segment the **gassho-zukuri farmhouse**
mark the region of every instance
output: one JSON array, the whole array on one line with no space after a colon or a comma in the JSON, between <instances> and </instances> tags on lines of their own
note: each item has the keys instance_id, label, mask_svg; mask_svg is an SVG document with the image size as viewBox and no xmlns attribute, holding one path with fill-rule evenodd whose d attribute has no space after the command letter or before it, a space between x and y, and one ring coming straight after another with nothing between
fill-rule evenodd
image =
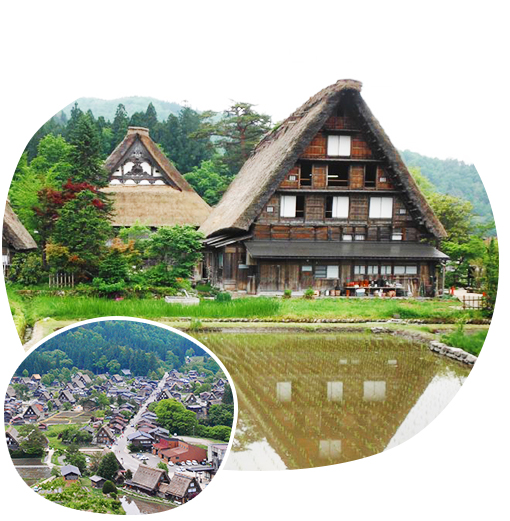
<instances>
[{"instance_id":1,"label":"gassho-zukuri farmhouse","mask_svg":"<svg viewBox=\"0 0 510 521\"><path fill-rule=\"evenodd\" d=\"M352 80L341 80L316 94L261 140L232 183L222 199L199 229L205 236L204 277L214 285L230 291L245 291L250 294L285 290L302 291L308 288L330 295L377 294L383 296L435 296L442 285L444 264L448 257L437 248L446 233L395 148L361 96L362 83Z\"/></svg>"}]
</instances>

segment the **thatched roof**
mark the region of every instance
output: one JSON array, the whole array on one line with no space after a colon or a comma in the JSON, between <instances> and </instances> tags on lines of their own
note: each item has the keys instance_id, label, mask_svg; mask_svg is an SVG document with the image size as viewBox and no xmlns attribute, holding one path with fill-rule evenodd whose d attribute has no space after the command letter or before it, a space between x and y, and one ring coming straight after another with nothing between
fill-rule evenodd
<instances>
[{"instance_id":1,"label":"thatched roof","mask_svg":"<svg viewBox=\"0 0 510 521\"><path fill-rule=\"evenodd\" d=\"M127 158L136 143L140 143L150 156L166 184L152 184L134 185L112 184L102 191L113 195L114 209L114 216L112 222L113 226L132 226L137 219L144 225L153 227L168 226L179 224L187 224L195 226L200 226L208 216L211 210L208 204L199 196L164 154L150 137L148 129L137 127L129 127L126 137L116 148L104 163L111 176Z\"/></svg>"},{"instance_id":2,"label":"thatched roof","mask_svg":"<svg viewBox=\"0 0 510 521\"><path fill-rule=\"evenodd\" d=\"M422 215L424 224L431 233L437 237L446 237L446 232L426 201L390 140L361 97L361 83L354 80L341 80L324 89L311 98L286 119L283 123L263 138L243 166L218 205L214 209L200 230L207 237L227 232L239 233L248 230L269 199L317 133L333 113L343 95L351 94L352 102L359 112L361 118L365 120L368 132L374 137L384 156L387 169L405 189L412 203Z\"/></svg>"},{"instance_id":3,"label":"thatched roof","mask_svg":"<svg viewBox=\"0 0 510 521\"><path fill-rule=\"evenodd\" d=\"M194 192L179 191L169 186L110 186L101 190L113 196L114 215L111 222L113 226L132 226L137 219L143 225L151 227L170 226L177 224L199 226L206 220L211 210L207 203Z\"/></svg>"},{"instance_id":4,"label":"thatched roof","mask_svg":"<svg viewBox=\"0 0 510 521\"><path fill-rule=\"evenodd\" d=\"M148 490L154 490L157 486L162 477L168 482L168 477L166 472L164 469L160 469L148 467L140 464L132 479L130 483L139 487L142 487Z\"/></svg>"},{"instance_id":5,"label":"thatched roof","mask_svg":"<svg viewBox=\"0 0 510 521\"><path fill-rule=\"evenodd\" d=\"M37 248L37 245L33 238L23 225L13 210L8 200L6 204L3 223L3 231L2 238L7 244L17 250L28 250Z\"/></svg>"},{"instance_id":6,"label":"thatched roof","mask_svg":"<svg viewBox=\"0 0 510 521\"><path fill-rule=\"evenodd\" d=\"M180 498L184 497L188 489L190 484L194 478L191 476L184 475L175 473L169 485L165 485L160 487L160 491L165 494Z\"/></svg>"}]
</instances>

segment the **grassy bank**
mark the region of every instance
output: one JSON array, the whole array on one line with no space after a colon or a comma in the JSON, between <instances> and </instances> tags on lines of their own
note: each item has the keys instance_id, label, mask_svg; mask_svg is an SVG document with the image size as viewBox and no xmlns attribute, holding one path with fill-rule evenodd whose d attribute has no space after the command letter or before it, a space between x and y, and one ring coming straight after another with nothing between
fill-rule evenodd
<instances>
[{"instance_id":1,"label":"grassy bank","mask_svg":"<svg viewBox=\"0 0 510 521\"><path fill-rule=\"evenodd\" d=\"M58 320L81 320L106 316L127 316L153 319L187 317L198 319L203 318L214 319L237 318L271 318L293 320L323 318L376 320L393 318L410 319L425 319L433 321L454 323L463 318L483 318L482 312L475 310L463 310L457 300L377 299L326 299L308 300L301 298L284 299L274 298L241 298L226 302L208 301L201 301L199 305L187 306L176 304L168 304L162 299L127 299L118 301L105 298L90 297L38 295L24 298L11 289L8 294L11 305L15 312L14 316L19 324L32 324L38 320L48 317Z\"/></svg>"},{"instance_id":2,"label":"grassy bank","mask_svg":"<svg viewBox=\"0 0 510 521\"><path fill-rule=\"evenodd\" d=\"M479 355L485 341L488 331L479 331L472 333L467 332L464 328L460 328L455 331L441 336L441 341L450 346L457 347L462 349L476 356Z\"/></svg>"},{"instance_id":3,"label":"grassy bank","mask_svg":"<svg viewBox=\"0 0 510 521\"><path fill-rule=\"evenodd\" d=\"M7 294L10 306L12 317L19 337L22 341L24 336L27 325L29 325L30 321L30 317L26 308L24 299L14 290L10 288L7 288Z\"/></svg>"}]
</instances>

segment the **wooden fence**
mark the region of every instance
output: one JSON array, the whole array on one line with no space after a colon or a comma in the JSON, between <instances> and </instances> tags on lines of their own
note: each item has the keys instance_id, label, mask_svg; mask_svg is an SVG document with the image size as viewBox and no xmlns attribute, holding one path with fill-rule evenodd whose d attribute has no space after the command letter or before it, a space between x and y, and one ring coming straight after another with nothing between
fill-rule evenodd
<instances>
[{"instance_id":1,"label":"wooden fence","mask_svg":"<svg viewBox=\"0 0 510 521\"><path fill-rule=\"evenodd\" d=\"M463 309L486 309L487 305L486 297L477 295L464 295L462 298Z\"/></svg>"},{"instance_id":2,"label":"wooden fence","mask_svg":"<svg viewBox=\"0 0 510 521\"><path fill-rule=\"evenodd\" d=\"M49 287L59 287L57 288L66 287L70 287L74 288L75 281L74 274L61 273L49 274Z\"/></svg>"}]
</instances>

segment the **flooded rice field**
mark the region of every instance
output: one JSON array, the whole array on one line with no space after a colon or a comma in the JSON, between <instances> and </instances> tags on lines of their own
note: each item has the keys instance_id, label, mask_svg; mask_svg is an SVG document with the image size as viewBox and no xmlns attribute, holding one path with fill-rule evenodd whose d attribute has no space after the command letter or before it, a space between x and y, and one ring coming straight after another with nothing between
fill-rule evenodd
<instances>
[{"instance_id":1,"label":"flooded rice field","mask_svg":"<svg viewBox=\"0 0 510 521\"><path fill-rule=\"evenodd\" d=\"M163 512L174 507L170 505L166 505L159 503L154 503L149 501L145 501L140 499L127 496L123 496L119 498L119 499L126 514L131 515L140 515L156 513Z\"/></svg>"},{"instance_id":2,"label":"flooded rice field","mask_svg":"<svg viewBox=\"0 0 510 521\"><path fill-rule=\"evenodd\" d=\"M198 339L219 356L233 378L239 402L239 416L234 443L225 468L233 470L268 470L309 468L346 462L373 455L395 446L413 436L431 422L451 400L469 374L469 367L431 353L426 345L401 338L363 334L229 334L213 333L197 335Z\"/></svg>"},{"instance_id":3,"label":"flooded rice field","mask_svg":"<svg viewBox=\"0 0 510 521\"><path fill-rule=\"evenodd\" d=\"M18 473L28 486L31 486L40 480L45 479L51 476L51 470L47 465L43 465L40 458L18 458L14 459L11 459Z\"/></svg>"}]
</instances>

